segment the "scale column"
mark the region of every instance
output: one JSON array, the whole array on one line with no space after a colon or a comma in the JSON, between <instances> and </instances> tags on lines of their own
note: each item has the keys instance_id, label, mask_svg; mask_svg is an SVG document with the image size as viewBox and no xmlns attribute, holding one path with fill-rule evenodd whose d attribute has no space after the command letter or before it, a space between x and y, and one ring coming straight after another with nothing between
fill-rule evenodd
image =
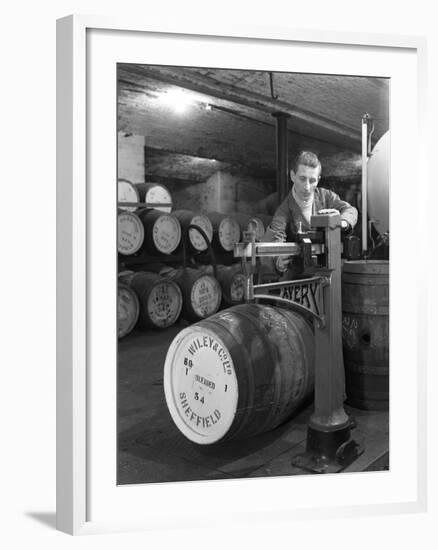
<instances>
[{"instance_id":1,"label":"scale column","mask_svg":"<svg viewBox=\"0 0 438 550\"><path fill-rule=\"evenodd\" d=\"M340 216L336 214L315 216L311 223L324 228L326 236L326 260L327 276L330 282L322 286L325 324L315 328L315 394L315 410L310 422L312 426L324 429L337 429L343 425L348 425L349 420L344 410L343 403L345 395L345 378L342 347L341 274Z\"/></svg>"},{"instance_id":2,"label":"scale column","mask_svg":"<svg viewBox=\"0 0 438 550\"><path fill-rule=\"evenodd\" d=\"M322 285L324 313L324 325L315 325L315 387L314 410L308 425L306 453L293 458L292 464L317 473L337 472L353 461L362 451L358 443L351 439L350 420L343 407L345 396L345 378L342 347L341 272L341 244L340 235L341 219L339 214L331 213L312 217L311 226L325 230L326 267L319 274L327 277L328 283Z\"/></svg>"}]
</instances>

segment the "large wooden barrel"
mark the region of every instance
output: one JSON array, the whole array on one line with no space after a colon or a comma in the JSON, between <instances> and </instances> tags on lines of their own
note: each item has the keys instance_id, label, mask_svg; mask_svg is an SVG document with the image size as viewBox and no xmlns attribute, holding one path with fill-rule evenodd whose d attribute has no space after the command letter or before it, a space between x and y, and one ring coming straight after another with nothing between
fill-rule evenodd
<instances>
[{"instance_id":1,"label":"large wooden barrel","mask_svg":"<svg viewBox=\"0 0 438 550\"><path fill-rule=\"evenodd\" d=\"M117 233L118 253L125 255L130 255L134 254L140 250L143 244L145 235L143 223L136 213L119 209L118 216L118 228Z\"/></svg>"},{"instance_id":2,"label":"large wooden barrel","mask_svg":"<svg viewBox=\"0 0 438 550\"><path fill-rule=\"evenodd\" d=\"M177 283L181 289L183 298L182 317L189 321L198 321L216 313L219 309L222 297L221 287L215 277L202 269L182 268L171 273L167 273L167 276Z\"/></svg>"},{"instance_id":3,"label":"large wooden barrel","mask_svg":"<svg viewBox=\"0 0 438 550\"><path fill-rule=\"evenodd\" d=\"M139 194L140 202L147 203L149 208L153 208L166 213L170 213L172 210L172 198L170 193L164 185L152 182L148 182L146 183L136 183L135 186Z\"/></svg>"},{"instance_id":4,"label":"large wooden barrel","mask_svg":"<svg viewBox=\"0 0 438 550\"><path fill-rule=\"evenodd\" d=\"M199 444L209 444L248 437L273 429L291 417L297 409L312 393L314 382L314 343L312 328L301 316L289 310L254 304L246 304L232 307L181 331L171 343L166 357L164 369L164 386L167 405L177 427L190 440Z\"/></svg>"},{"instance_id":5,"label":"large wooden barrel","mask_svg":"<svg viewBox=\"0 0 438 550\"><path fill-rule=\"evenodd\" d=\"M135 206L124 206L120 203L128 202L126 203L136 203L140 202L140 197L136 185L128 180L119 177L118 182L118 198L119 208L127 211L134 212L139 208Z\"/></svg>"},{"instance_id":6,"label":"large wooden barrel","mask_svg":"<svg viewBox=\"0 0 438 550\"><path fill-rule=\"evenodd\" d=\"M128 285L118 282L118 307L117 324L118 338L122 338L131 332L135 326L138 320L140 308L139 301L135 292Z\"/></svg>"},{"instance_id":7,"label":"large wooden barrel","mask_svg":"<svg viewBox=\"0 0 438 550\"><path fill-rule=\"evenodd\" d=\"M172 213L179 221L183 228L187 229L189 225L194 225L200 227L206 235L209 243L211 243L213 236L213 229L212 224L208 217L205 215L193 212L189 210L181 210L174 210ZM200 252L207 250L208 245L204 238L197 230L192 228L193 229L189 229L189 243L194 250Z\"/></svg>"},{"instance_id":8,"label":"large wooden barrel","mask_svg":"<svg viewBox=\"0 0 438 550\"><path fill-rule=\"evenodd\" d=\"M138 215L144 225L145 233L145 245L151 254L171 254L178 248L181 238L181 226L178 219L171 214L162 212L155 209L145 209L138 212Z\"/></svg>"},{"instance_id":9,"label":"large wooden barrel","mask_svg":"<svg viewBox=\"0 0 438 550\"><path fill-rule=\"evenodd\" d=\"M180 315L182 307L182 295L179 286L173 281L151 272L126 272L119 275L119 280L127 285L135 291L139 300L140 308L139 319L138 323L139 327L145 329L149 328L164 329L174 324L178 319Z\"/></svg>"},{"instance_id":10,"label":"large wooden barrel","mask_svg":"<svg viewBox=\"0 0 438 550\"><path fill-rule=\"evenodd\" d=\"M389 261L372 260L344 261L342 277L343 342L343 347L346 381L347 403L358 408L369 410L388 410L389 398Z\"/></svg>"},{"instance_id":11,"label":"large wooden barrel","mask_svg":"<svg viewBox=\"0 0 438 550\"><path fill-rule=\"evenodd\" d=\"M241 234L239 223L230 215L213 212L207 214L213 226L213 243L218 251L222 251L229 252L233 251L235 243L239 242Z\"/></svg>"}]
</instances>

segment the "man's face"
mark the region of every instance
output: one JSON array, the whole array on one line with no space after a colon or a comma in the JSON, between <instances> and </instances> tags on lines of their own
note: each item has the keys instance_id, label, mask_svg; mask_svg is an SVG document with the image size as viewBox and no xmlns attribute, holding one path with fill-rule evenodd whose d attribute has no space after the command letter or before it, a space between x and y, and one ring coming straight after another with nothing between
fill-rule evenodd
<instances>
[{"instance_id":1,"label":"man's face","mask_svg":"<svg viewBox=\"0 0 438 550\"><path fill-rule=\"evenodd\" d=\"M292 169L290 174L297 193L299 198L306 200L310 199L314 192L317 186L319 181L320 169L319 167L313 168L305 165L299 164L296 173Z\"/></svg>"}]
</instances>

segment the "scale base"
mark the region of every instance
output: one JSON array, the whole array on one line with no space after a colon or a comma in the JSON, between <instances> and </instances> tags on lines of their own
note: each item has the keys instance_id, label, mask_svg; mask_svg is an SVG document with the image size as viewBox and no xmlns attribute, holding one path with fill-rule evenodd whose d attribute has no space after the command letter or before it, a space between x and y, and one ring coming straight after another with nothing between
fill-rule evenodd
<instances>
[{"instance_id":1,"label":"scale base","mask_svg":"<svg viewBox=\"0 0 438 550\"><path fill-rule=\"evenodd\" d=\"M363 444L351 438L351 433L350 423L336 430L326 430L309 427L307 435L307 451L292 458L292 466L299 468L307 472L314 473L336 473L341 471L354 462L364 451Z\"/></svg>"}]
</instances>

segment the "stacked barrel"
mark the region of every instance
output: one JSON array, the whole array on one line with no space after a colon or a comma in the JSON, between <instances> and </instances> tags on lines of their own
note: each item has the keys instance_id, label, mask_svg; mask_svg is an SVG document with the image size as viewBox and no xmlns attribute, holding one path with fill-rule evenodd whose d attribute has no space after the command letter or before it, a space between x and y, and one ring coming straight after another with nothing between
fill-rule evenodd
<instances>
[{"instance_id":1,"label":"stacked barrel","mask_svg":"<svg viewBox=\"0 0 438 550\"><path fill-rule=\"evenodd\" d=\"M136 254L144 250L153 255L172 254L179 247L181 240L181 226L178 219L171 213L172 203L170 194L166 188L159 184L133 184L126 180L118 180L118 200L119 204L118 219L118 252L123 255L128 256Z\"/></svg>"},{"instance_id":2,"label":"stacked barrel","mask_svg":"<svg viewBox=\"0 0 438 550\"><path fill-rule=\"evenodd\" d=\"M119 280L118 287L118 295L117 300L118 308L117 312L118 322L118 338L122 338L131 332L135 326L138 320L140 310L139 301L135 292L127 285L123 283L123 281Z\"/></svg>"},{"instance_id":3,"label":"stacked barrel","mask_svg":"<svg viewBox=\"0 0 438 550\"><path fill-rule=\"evenodd\" d=\"M132 183L125 179L118 179L118 197L119 207L129 211L135 211L142 207L137 204L148 204L153 208L162 211L166 213L170 213L172 209L172 201L171 196L168 190L164 185L152 182L148 183ZM125 205L120 203L127 203Z\"/></svg>"},{"instance_id":4,"label":"stacked barrel","mask_svg":"<svg viewBox=\"0 0 438 550\"><path fill-rule=\"evenodd\" d=\"M120 265L118 298L119 338L126 336L136 325L140 330L167 329L181 318L190 323L202 320L221 310L243 302L245 278L240 265L233 256L234 245L242 240L244 232L253 230L258 241L262 237L269 222L264 215L253 216L241 213L197 212L186 209L174 209L171 193L160 183L134 183L121 178L118 182L118 228L117 237Z\"/></svg>"},{"instance_id":5,"label":"stacked barrel","mask_svg":"<svg viewBox=\"0 0 438 550\"><path fill-rule=\"evenodd\" d=\"M176 210L172 213L179 221L183 229L188 232L188 243L191 250L195 253L204 252L208 250L209 245L212 241L213 237L213 227L210 219L205 215L199 213L195 213L189 210L182 210Z\"/></svg>"}]
</instances>

